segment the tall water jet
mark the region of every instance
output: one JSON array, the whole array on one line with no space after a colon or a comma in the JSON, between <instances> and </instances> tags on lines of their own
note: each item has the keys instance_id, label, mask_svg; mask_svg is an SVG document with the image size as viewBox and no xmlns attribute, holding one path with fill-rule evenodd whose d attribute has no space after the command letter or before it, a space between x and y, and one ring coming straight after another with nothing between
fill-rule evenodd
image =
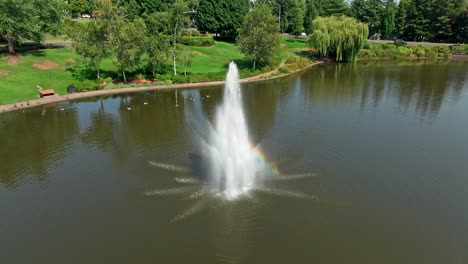
<instances>
[{"instance_id":1,"label":"tall water jet","mask_svg":"<svg viewBox=\"0 0 468 264\"><path fill-rule=\"evenodd\" d=\"M248 131L243 111L238 69L235 63L231 61L226 78L223 102L218 108L214 120L214 126L210 131L209 145L207 143L207 151L209 156L210 174L219 191L228 199L234 199L253 188L256 183L256 176L258 171L261 170L259 160L254 148L250 142Z\"/></svg>"}]
</instances>

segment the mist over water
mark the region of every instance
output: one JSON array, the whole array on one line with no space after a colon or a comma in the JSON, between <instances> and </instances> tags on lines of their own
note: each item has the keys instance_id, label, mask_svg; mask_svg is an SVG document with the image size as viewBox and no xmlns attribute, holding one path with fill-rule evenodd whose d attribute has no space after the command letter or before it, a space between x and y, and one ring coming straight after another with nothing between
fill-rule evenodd
<instances>
[{"instance_id":1,"label":"mist over water","mask_svg":"<svg viewBox=\"0 0 468 264\"><path fill-rule=\"evenodd\" d=\"M235 63L231 62L227 73L222 104L216 110L212 126L201 113L200 106L196 106L190 110L199 113L196 119L197 133L202 146L202 151L207 159L207 171L216 191L228 199L235 199L249 190L253 188L258 181L258 175L263 166L255 149L250 140L246 121L244 116L238 70ZM193 99L196 103L199 96L195 95ZM189 118L194 119L194 114L191 114ZM201 134L207 134L208 136L204 138Z\"/></svg>"}]
</instances>

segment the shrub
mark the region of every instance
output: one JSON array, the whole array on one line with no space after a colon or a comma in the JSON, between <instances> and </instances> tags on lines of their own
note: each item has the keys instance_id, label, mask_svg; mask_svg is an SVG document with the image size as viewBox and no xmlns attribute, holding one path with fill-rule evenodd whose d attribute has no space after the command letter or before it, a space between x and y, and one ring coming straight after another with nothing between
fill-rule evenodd
<instances>
[{"instance_id":1,"label":"shrub","mask_svg":"<svg viewBox=\"0 0 468 264\"><path fill-rule=\"evenodd\" d=\"M214 36L208 35L204 36L196 36L198 37L184 36L180 37L179 42L182 44L189 46L195 46L202 47L213 46L215 43L213 37Z\"/></svg>"},{"instance_id":2,"label":"shrub","mask_svg":"<svg viewBox=\"0 0 468 264\"><path fill-rule=\"evenodd\" d=\"M280 73L285 74L290 72L290 70L288 66L281 66L278 70Z\"/></svg>"},{"instance_id":3,"label":"shrub","mask_svg":"<svg viewBox=\"0 0 468 264\"><path fill-rule=\"evenodd\" d=\"M82 80L84 81L79 81L74 84L75 88L75 91L80 92L97 90L99 87L99 83L95 81L91 80Z\"/></svg>"},{"instance_id":4,"label":"shrub","mask_svg":"<svg viewBox=\"0 0 468 264\"><path fill-rule=\"evenodd\" d=\"M111 81L113 81L111 77L107 77L103 79L101 79L101 81L109 84L113 82Z\"/></svg>"},{"instance_id":5,"label":"shrub","mask_svg":"<svg viewBox=\"0 0 468 264\"><path fill-rule=\"evenodd\" d=\"M416 52L416 56L419 57L425 57L425 55L426 55L424 50L417 50Z\"/></svg>"},{"instance_id":6,"label":"shrub","mask_svg":"<svg viewBox=\"0 0 468 264\"><path fill-rule=\"evenodd\" d=\"M462 45L454 45L450 46L450 51L454 54L468 54L468 45L466 44Z\"/></svg>"},{"instance_id":7,"label":"shrub","mask_svg":"<svg viewBox=\"0 0 468 264\"><path fill-rule=\"evenodd\" d=\"M191 36L196 37L201 35L199 31L197 30L190 30L184 29L181 33L182 36Z\"/></svg>"},{"instance_id":8,"label":"shrub","mask_svg":"<svg viewBox=\"0 0 468 264\"><path fill-rule=\"evenodd\" d=\"M119 88L118 85L117 85L113 83L108 83L105 87L105 89L114 89Z\"/></svg>"},{"instance_id":9,"label":"shrub","mask_svg":"<svg viewBox=\"0 0 468 264\"><path fill-rule=\"evenodd\" d=\"M413 52L411 51L413 50L404 46L399 46L398 48L398 52L401 58L402 57L407 57L411 56Z\"/></svg>"},{"instance_id":10,"label":"shrub","mask_svg":"<svg viewBox=\"0 0 468 264\"><path fill-rule=\"evenodd\" d=\"M288 56L286 60L286 62L287 64L292 63L298 62L300 58L296 56Z\"/></svg>"},{"instance_id":11,"label":"shrub","mask_svg":"<svg viewBox=\"0 0 468 264\"><path fill-rule=\"evenodd\" d=\"M364 42L363 47L363 49L370 49L371 47L371 46L370 42L366 39Z\"/></svg>"},{"instance_id":12,"label":"shrub","mask_svg":"<svg viewBox=\"0 0 468 264\"><path fill-rule=\"evenodd\" d=\"M140 73L136 75L135 78L138 79L144 79L147 77L143 74Z\"/></svg>"},{"instance_id":13,"label":"shrub","mask_svg":"<svg viewBox=\"0 0 468 264\"><path fill-rule=\"evenodd\" d=\"M372 50L375 56L375 57L379 58L386 57L384 56L385 54L384 50L380 47L375 47L377 48L373 48Z\"/></svg>"},{"instance_id":14,"label":"shrub","mask_svg":"<svg viewBox=\"0 0 468 264\"><path fill-rule=\"evenodd\" d=\"M437 54L438 55L433 49L428 49L426 52L426 57L433 58L437 58Z\"/></svg>"},{"instance_id":15,"label":"shrub","mask_svg":"<svg viewBox=\"0 0 468 264\"><path fill-rule=\"evenodd\" d=\"M435 46L437 47L433 47L433 49L435 52L444 54L446 53L450 53L450 48L447 46Z\"/></svg>"},{"instance_id":16,"label":"shrub","mask_svg":"<svg viewBox=\"0 0 468 264\"><path fill-rule=\"evenodd\" d=\"M187 82L187 78L182 74L178 74L180 75L176 75L172 77L172 81L175 83L185 83Z\"/></svg>"},{"instance_id":17,"label":"shrub","mask_svg":"<svg viewBox=\"0 0 468 264\"><path fill-rule=\"evenodd\" d=\"M362 49L359 54L359 56L362 60L363 59L375 58L376 56L375 52L371 50L366 49Z\"/></svg>"},{"instance_id":18,"label":"shrub","mask_svg":"<svg viewBox=\"0 0 468 264\"><path fill-rule=\"evenodd\" d=\"M396 45L392 43L385 43L387 44L383 44L381 45L382 49L395 49L396 47Z\"/></svg>"}]
</instances>

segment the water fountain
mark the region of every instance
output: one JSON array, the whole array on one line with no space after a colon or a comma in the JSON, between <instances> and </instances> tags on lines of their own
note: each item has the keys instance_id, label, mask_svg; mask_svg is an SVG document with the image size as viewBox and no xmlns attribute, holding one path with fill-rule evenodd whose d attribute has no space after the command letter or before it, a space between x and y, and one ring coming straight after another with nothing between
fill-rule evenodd
<instances>
[{"instance_id":1,"label":"water fountain","mask_svg":"<svg viewBox=\"0 0 468 264\"><path fill-rule=\"evenodd\" d=\"M248 131L243 111L238 69L235 63L231 61L226 79L223 102L218 108L215 116L214 125L210 130L208 142L206 151L209 157L210 175L218 190L228 199L234 199L246 192L254 187L258 180L257 173L262 169L255 149L250 142Z\"/></svg>"},{"instance_id":2,"label":"water fountain","mask_svg":"<svg viewBox=\"0 0 468 264\"><path fill-rule=\"evenodd\" d=\"M143 193L148 196L182 196L184 200L194 200L193 205L175 216L170 222L177 222L197 213L208 207L230 204L237 204L243 200L254 204L258 199L249 199L260 193L268 195L318 201L316 196L290 190L285 190L272 186L272 182L285 181L293 181L318 177L315 173L281 174L261 151L259 147L251 143L243 110L241 91L238 72L236 64L231 61L226 78L223 100L216 110L212 122L206 117L202 107L203 99L208 97L202 97L199 90L184 90L181 95L185 98L184 110L187 123L198 146L196 151L188 153L189 167L157 161L148 161L149 165L175 173L174 181L179 185L173 188L149 190ZM226 199L236 203L224 203Z\"/></svg>"},{"instance_id":3,"label":"water fountain","mask_svg":"<svg viewBox=\"0 0 468 264\"><path fill-rule=\"evenodd\" d=\"M235 63L231 62L227 73L222 103L217 108L212 122L206 117L202 107L203 96L201 96L199 90L186 90L181 93L187 101L184 105L186 120L198 147L196 151L189 153L190 167L150 160L149 164L160 169L171 171L177 175L173 180L184 186L165 189L156 189L147 191L143 194L150 196L183 196L185 200L197 200L192 206L174 217L171 221L177 222L199 212L209 204L219 204L226 200L234 201L260 193L268 195L287 197L298 199L318 200L316 196L310 195L295 191L279 189L271 185L272 182L285 181L294 181L318 176L314 173L284 174L278 172L274 164L269 162L258 146L251 143L243 110L241 91L238 69ZM255 199L242 199L243 200L255 201Z\"/></svg>"}]
</instances>

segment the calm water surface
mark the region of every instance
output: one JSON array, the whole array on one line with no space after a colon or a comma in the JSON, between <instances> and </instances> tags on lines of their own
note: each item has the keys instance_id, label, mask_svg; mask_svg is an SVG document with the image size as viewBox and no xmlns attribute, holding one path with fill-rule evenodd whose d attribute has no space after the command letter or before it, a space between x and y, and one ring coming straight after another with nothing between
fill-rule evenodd
<instances>
[{"instance_id":1,"label":"calm water surface","mask_svg":"<svg viewBox=\"0 0 468 264\"><path fill-rule=\"evenodd\" d=\"M185 184L174 180L186 177L204 178L193 164L202 159L197 142L193 136L189 112L199 109L210 119L222 99L221 87L179 91L177 108L173 91L150 92L68 102L17 112L0 114L0 263L331 263L468 263L468 63L408 63L404 65L359 64L355 65L332 64L317 66L304 73L284 79L243 85L244 106L252 141L260 146L271 165L284 174L316 173L316 177L269 183L270 192L253 192L248 197L235 201L224 201L218 198L198 199L191 194L197 184ZM154 190L172 190L152 196L144 194Z\"/></svg>"}]
</instances>

